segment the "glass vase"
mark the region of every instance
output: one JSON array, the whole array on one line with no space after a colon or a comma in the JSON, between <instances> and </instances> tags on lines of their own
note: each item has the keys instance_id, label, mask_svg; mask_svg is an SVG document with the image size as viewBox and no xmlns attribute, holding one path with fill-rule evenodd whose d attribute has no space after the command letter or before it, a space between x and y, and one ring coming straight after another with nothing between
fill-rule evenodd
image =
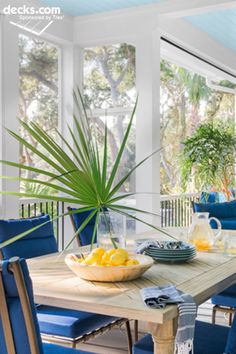
<instances>
[{"instance_id":1,"label":"glass vase","mask_svg":"<svg viewBox=\"0 0 236 354\"><path fill-rule=\"evenodd\" d=\"M125 248L126 246L125 224L126 220L125 216L112 211L105 211L104 213L100 211L98 222L97 237L97 241L98 247L101 247L105 249L118 248Z\"/></svg>"}]
</instances>

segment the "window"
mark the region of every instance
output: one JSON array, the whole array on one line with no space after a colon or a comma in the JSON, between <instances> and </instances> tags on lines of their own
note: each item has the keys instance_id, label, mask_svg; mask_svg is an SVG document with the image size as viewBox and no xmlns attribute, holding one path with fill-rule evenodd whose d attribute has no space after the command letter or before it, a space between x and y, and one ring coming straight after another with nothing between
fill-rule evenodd
<instances>
[{"instance_id":1,"label":"window","mask_svg":"<svg viewBox=\"0 0 236 354\"><path fill-rule=\"evenodd\" d=\"M126 127L136 98L135 81L135 47L124 43L121 44L88 48L84 49L84 92L87 106L91 112L91 127L98 144L101 154L103 150L103 140L105 121L107 122L108 130L108 143L109 155L108 168L111 170L114 161L117 155L117 152L123 138ZM128 143L123 156L118 175L118 181L135 163L135 123L133 124ZM133 175L120 190L123 192L135 191L135 176Z\"/></svg>"},{"instance_id":2,"label":"window","mask_svg":"<svg viewBox=\"0 0 236 354\"><path fill-rule=\"evenodd\" d=\"M182 142L186 137L190 136L201 123L211 121L220 121L226 124L235 126L235 95L231 93L227 93L210 88L207 84L206 78L194 72L181 67L166 60L161 60L161 144L164 148L161 152L161 190L162 194L176 194L181 192L181 184L178 158L182 148ZM193 184L188 186L188 192L197 192L197 187ZM233 88L232 83L226 82L221 82L217 84Z\"/></svg>"},{"instance_id":3,"label":"window","mask_svg":"<svg viewBox=\"0 0 236 354\"><path fill-rule=\"evenodd\" d=\"M23 35L19 35L19 77L20 81L19 88L19 94L20 98L19 105L19 118L25 121L33 121L37 123L44 129L56 138L55 130L58 126L58 79L59 49L50 43L41 39L30 37ZM34 154L26 147L20 146L20 162L32 166L42 169L48 168L42 160L38 156ZM43 179L44 177L22 169L19 176L24 177L38 179ZM21 182L20 187L21 191L32 192L36 187L28 183ZM36 141L32 141L26 131L21 126L20 131L21 137L38 147Z\"/></svg>"}]
</instances>

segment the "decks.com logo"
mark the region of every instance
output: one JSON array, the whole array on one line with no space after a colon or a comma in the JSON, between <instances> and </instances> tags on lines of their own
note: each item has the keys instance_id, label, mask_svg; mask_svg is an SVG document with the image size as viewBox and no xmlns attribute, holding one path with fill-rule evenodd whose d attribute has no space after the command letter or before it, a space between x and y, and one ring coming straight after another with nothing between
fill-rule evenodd
<instances>
[{"instance_id":1,"label":"decks.com logo","mask_svg":"<svg viewBox=\"0 0 236 354\"><path fill-rule=\"evenodd\" d=\"M9 18L9 22L13 25L37 35L41 35L54 21L63 19L64 16L61 13L60 7L36 7L24 5L18 7L9 5L4 7L2 11L5 16L6 14Z\"/></svg>"},{"instance_id":2,"label":"decks.com logo","mask_svg":"<svg viewBox=\"0 0 236 354\"><path fill-rule=\"evenodd\" d=\"M28 16L33 15L39 15L56 16L61 15L61 9L58 7L41 7L37 8L30 6L23 5L23 6L18 7L14 7L10 5L9 5L4 8L3 9L3 13L6 15L24 15Z\"/></svg>"}]
</instances>

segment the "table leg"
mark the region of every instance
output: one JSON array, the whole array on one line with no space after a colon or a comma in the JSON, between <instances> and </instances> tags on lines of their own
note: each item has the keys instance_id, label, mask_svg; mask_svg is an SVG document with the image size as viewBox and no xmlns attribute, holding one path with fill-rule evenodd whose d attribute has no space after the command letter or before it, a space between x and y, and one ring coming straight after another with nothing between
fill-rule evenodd
<instances>
[{"instance_id":1,"label":"table leg","mask_svg":"<svg viewBox=\"0 0 236 354\"><path fill-rule=\"evenodd\" d=\"M173 319L175 320L170 320L164 323L165 324L148 323L148 330L152 335L153 340L154 344L154 350L153 354L174 354L174 344L177 327L177 319Z\"/></svg>"}]
</instances>

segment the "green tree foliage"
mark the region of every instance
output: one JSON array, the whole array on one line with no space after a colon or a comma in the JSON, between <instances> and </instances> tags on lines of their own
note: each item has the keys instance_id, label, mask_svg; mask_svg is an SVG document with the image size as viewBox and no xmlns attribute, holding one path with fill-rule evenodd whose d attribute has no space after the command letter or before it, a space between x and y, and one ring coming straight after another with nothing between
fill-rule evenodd
<instances>
[{"instance_id":1,"label":"green tree foliage","mask_svg":"<svg viewBox=\"0 0 236 354\"><path fill-rule=\"evenodd\" d=\"M230 125L234 122L235 111L234 110L234 95L215 91L209 88L206 83L206 79L195 73L162 59L161 66L161 144L164 148L161 153L161 193L166 194L180 193L182 189L181 175L179 165L179 156L183 148L182 142L193 134L200 124L210 122L216 122L220 120L223 124ZM187 192L197 192L200 185L196 185L194 179L186 187ZM231 87L229 82L221 82L222 86L226 86Z\"/></svg>"},{"instance_id":2,"label":"green tree foliage","mask_svg":"<svg viewBox=\"0 0 236 354\"><path fill-rule=\"evenodd\" d=\"M105 126L105 121L107 121L108 133L108 168L111 170L114 161L116 157L126 129L128 124L128 119L129 115L120 113L112 116L112 114L108 115L106 109L115 108L117 109L127 107L129 108L133 106L136 95L135 88L135 47L124 43L123 44L86 48L84 56L84 93L87 106L91 109L104 109L104 115L93 117L91 121L91 127L99 145L99 151L103 152L103 138ZM121 178L135 163L135 122L130 133L129 141L124 151L124 153L116 179ZM121 191L135 191L135 175L132 175L121 187Z\"/></svg>"},{"instance_id":3,"label":"green tree foliage","mask_svg":"<svg viewBox=\"0 0 236 354\"><path fill-rule=\"evenodd\" d=\"M187 138L183 143L184 147L182 153L181 169L183 186L186 191L187 183L193 178L198 190L208 189L213 187L217 190L223 190L228 198L229 200L230 192L230 186L234 185L234 170L236 146L236 137L233 126L229 127L225 127L222 123L211 123L213 122L200 125L191 137Z\"/></svg>"},{"instance_id":4,"label":"green tree foliage","mask_svg":"<svg viewBox=\"0 0 236 354\"><path fill-rule=\"evenodd\" d=\"M164 148L161 153L161 192L165 194L181 192L181 176L178 157L183 147L182 143L187 137L191 136L199 125L206 122L214 122L220 120L225 123L234 122L234 95L213 91L207 86L205 78L195 73L180 67L165 60L161 60L161 144ZM84 52L84 94L86 105L91 109L100 109L104 112L89 119L94 138L97 140L100 154L103 150L103 140L105 125L107 121L108 147L108 169L112 167L128 124L129 114L121 113L117 115L108 114L107 110L133 106L136 97L135 84L135 48L130 45L124 43L120 44L86 48ZM55 129L58 125L58 49L51 44L41 40L20 35L19 40L20 99L19 110L19 117L26 122L35 122L48 132L56 139ZM117 182L135 163L135 119L130 134L117 175ZM41 168L48 168L43 161L36 156L26 146L20 145L20 162ZM135 191L135 173L121 186L121 192ZM21 127L21 137L38 147L38 143ZM34 172L25 170L21 172L21 177L34 178L45 178ZM186 187L189 192L197 191L197 187L193 182ZM224 86L233 87L231 83L225 81L217 84ZM21 187L23 191L28 188L25 184L21 183Z\"/></svg>"},{"instance_id":5,"label":"green tree foliage","mask_svg":"<svg viewBox=\"0 0 236 354\"><path fill-rule=\"evenodd\" d=\"M23 121L28 122L32 121L38 124L44 129L56 138L55 131L58 125L58 49L54 46L42 40L19 35L19 75L20 79L19 92L20 96L19 109L19 116ZM29 166L41 168L47 168L44 162L25 146L20 144L20 162L25 163ZM37 148L39 143L30 136L28 132L21 126L20 131L21 136L27 141L32 144ZM21 177L34 178L40 178L40 175L29 170L20 170ZM33 187L21 182L21 190L31 189Z\"/></svg>"}]
</instances>

